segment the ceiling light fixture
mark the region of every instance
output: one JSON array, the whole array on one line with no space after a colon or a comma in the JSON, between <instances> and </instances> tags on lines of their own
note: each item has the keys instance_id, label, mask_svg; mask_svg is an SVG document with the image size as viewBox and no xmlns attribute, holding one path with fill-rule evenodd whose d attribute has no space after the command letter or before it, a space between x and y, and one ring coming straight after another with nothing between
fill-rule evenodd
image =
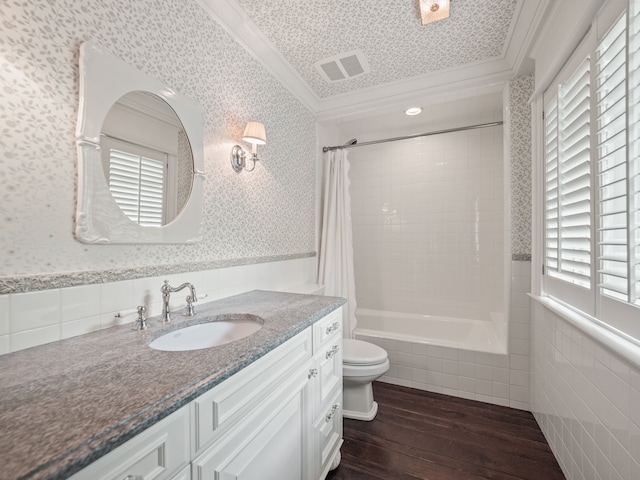
<instances>
[{"instance_id":1,"label":"ceiling light fixture","mask_svg":"<svg viewBox=\"0 0 640 480\"><path fill-rule=\"evenodd\" d=\"M422 22L423 25L444 19L449 17L450 9L450 0L419 0L419 4Z\"/></svg>"},{"instance_id":2,"label":"ceiling light fixture","mask_svg":"<svg viewBox=\"0 0 640 480\"><path fill-rule=\"evenodd\" d=\"M408 108L405 112L406 115L411 116L417 115L421 113L422 112L422 108L420 107L410 107L412 108Z\"/></svg>"}]
</instances>

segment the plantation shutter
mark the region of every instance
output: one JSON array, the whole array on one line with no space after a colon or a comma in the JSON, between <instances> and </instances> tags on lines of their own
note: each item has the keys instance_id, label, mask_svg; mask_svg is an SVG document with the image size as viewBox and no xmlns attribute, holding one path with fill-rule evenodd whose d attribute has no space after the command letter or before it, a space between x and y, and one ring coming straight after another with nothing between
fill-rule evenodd
<instances>
[{"instance_id":1,"label":"plantation shutter","mask_svg":"<svg viewBox=\"0 0 640 480\"><path fill-rule=\"evenodd\" d=\"M558 92L558 233L558 268L549 272L567 282L586 288L591 287L591 211L590 136L590 65L588 57L564 85L560 85Z\"/></svg>"},{"instance_id":2,"label":"plantation shutter","mask_svg":"<svg viewBox=\"0 0 640 480\"><path fill-rule=\"evenodd\" d=\"M164 222L164 207L165 173L166 160L162 159L162 155L147 151L148 155L122 149L110 148L109 153L109 189L114 199L121 209L130 220L143 226L162 226ZM139 146L137 149L126 149L129 150L140 150ZM152 158L153 155L160 158Z\"/></svg>"},{"instance_id":3,"label":"plantation shutter","mask_svg":"<svg viewBox=\"0 0 640 480\"><path fill-rule=\"evenodd\" d=\"M629 103L630 107L629 118L629 174L630 178L629 185L629 199L630 213L629 217L630 261L630 283L629 302L640 307L640 1L630 1L629 36Z\"/></svg>"},{"instance_id":4,"label":"plantation shutter","mask_svg":"<svg viewBox=\"0 0 640 480\"><path fill-rule=\"evenodd\" d=\"M598 173L598 224L599 268L601 293L610 297L625 301L629 298L629 276L628 206L627 182L628 178L627 165L626 51L626 16L622 16L602 40L596 50L596 92Z\"/></svg>"},{"instance_id":5,"label":"plantation shutter","mask_svg":"<svg viewBox=\"0 0 640 480\"><path fill-rule=\"evenodd\" d=\"M545 193L545 267L547 272L558 272L558 245L559 231L558 198L559 194L558 179L558 120L557 97L553 97L550 103L545 110Z\"/></svg>"}]
</instances>

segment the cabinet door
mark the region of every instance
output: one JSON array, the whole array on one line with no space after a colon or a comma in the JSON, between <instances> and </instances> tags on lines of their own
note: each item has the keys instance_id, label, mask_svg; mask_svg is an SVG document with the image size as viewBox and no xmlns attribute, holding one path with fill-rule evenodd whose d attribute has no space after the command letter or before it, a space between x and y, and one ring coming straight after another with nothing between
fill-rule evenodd
<instances>
[{"instance_id":1,"label":"cabinet door","mask_svg":"<svg viewBox=\"0 0 640 480\"><path fill-rule=\"evenodd\" d=\"M258 361L242 370L198 398L192 404L193 430L192 452L193 458L222 437L228 434L246 415L262 407L265 401L277 387L282 385L299 366L307 363L312 356L311 331L307 329L273 350Z\"/></svg>"},{"instance_id":2,"label":"cabinet door","mask_svg":"<svg viewBox=\"0 0 640 480\"><path fill-rule=\"evenodd\" d=\"M249 415L233 432L223 437L193 462L193 479L198 480L299 480L311 478L311 466L308 460L312 446L310 429L311 421L308 368L310 361L305 366L297 371L288 381L284 382L275 394L265 400L265 405L253 415Z\"/></svg>"},{"instance_id":3,"label":"cabinet door","mask_svg":"<svg viewBox=\"0 0 640 480\"><path fill-rule=\"evenodd\" d=\"M330 468L334 458L342 444L343 425L342 420L342 389L335 393L330 402L323 410L314 423L314 430L315 444L314 448L318 470L314 478L324 479Z\"/></svg>"}]
</instances>

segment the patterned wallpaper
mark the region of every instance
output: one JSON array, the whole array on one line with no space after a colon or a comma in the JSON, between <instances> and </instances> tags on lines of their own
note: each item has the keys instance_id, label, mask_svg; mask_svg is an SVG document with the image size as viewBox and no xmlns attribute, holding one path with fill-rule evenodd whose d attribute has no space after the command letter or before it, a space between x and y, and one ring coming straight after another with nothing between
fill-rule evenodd
<instances>
[{"instance_id":1,"label":"patterned wallpaper","mask_svg":"<svg viewBox=\"0 0 640 480\"><path fill-rule=\"evenodd\" d=\"M315 93L322 98L441 70L501 56L518 2L514 0L456 0L451 3L451 14L448 19L423 26L420 20L418 2L414 0L373 1L369 0L315 0L311 2L292 0L237 0L237 2L266 36L301 75ZM372 72L349 80L330 84L317 72L314 64L323 59L360 48L368 62Z\"/></svg>"},{"instance_id":2,"label":"patterned wallpaper","mask_svg":"<svg viewBox=\"0 0 640 480\"><path fill-rule=\"evenodd\" d=\"M201 8L195 0L55 0L5 0L0 3L0 133L0 276L122 268L152 265L293 254L314 251L315 153L315 124L312 114L269 74L211 18ZM205 113L204 143L206 180L204 206L204 241L197 245L141 246L105 246L80 244L73 237L77 181L77 161L74 143L78 98L78 47L84 40L92 40L120 58L201 103ZM245 123L254 118L266 125L268 144L259 148L261 160L253 173L236 174L229 165L229 149L240 140Z\"/></svg>"},{"instance_id":3,"label":"patterned wallpaper","mask_svg":"<svg viewBox=\"0 0 640 480\"><path fill-rule=\"evenodd\" d=\"M531 201L531 108L529 101L534 89L534 79L533 75L512 78L508 86L508 104L509 114L507 115L508 129L510 136L511 182L511 251L513 260L530 260L531 254L531 220L532 216Z\"/></svg>"}]
</instances>

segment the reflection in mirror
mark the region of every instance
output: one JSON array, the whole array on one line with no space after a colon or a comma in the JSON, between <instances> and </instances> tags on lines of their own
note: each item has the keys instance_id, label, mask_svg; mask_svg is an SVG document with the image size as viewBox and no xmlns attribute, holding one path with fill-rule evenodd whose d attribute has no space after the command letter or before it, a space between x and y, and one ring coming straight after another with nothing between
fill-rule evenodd
<instances>
[{"instance_id":1,"label":"reflection in mirror","mask_svg":"<svg viewBox=\"0 0 640 480\"><path fill-rule=\"evenodd\" d=\"M198 103L109 53L91 41L80 46L80 92L76 138L78 157L78 198L76 212L75 237L81 242L93 244L189 244L201 241L204 184L203 113Z\"/></svg>"},{"instance_id":2,"label":"reflection in mirror","mask_svg":"<svg viewBox=\"0 0 640 480\"><path fill-rule=\"evenodd\" d=\"M101 139L102 165L111 195L124 214L133 222L146 227L160 227L172 221L182 210L191 192L193 173L193 161L190 145L182 124L174 111L162 98L147 92L137 91L127 93L111 107L102 126Z\"/></svg>"}]
</instances>

